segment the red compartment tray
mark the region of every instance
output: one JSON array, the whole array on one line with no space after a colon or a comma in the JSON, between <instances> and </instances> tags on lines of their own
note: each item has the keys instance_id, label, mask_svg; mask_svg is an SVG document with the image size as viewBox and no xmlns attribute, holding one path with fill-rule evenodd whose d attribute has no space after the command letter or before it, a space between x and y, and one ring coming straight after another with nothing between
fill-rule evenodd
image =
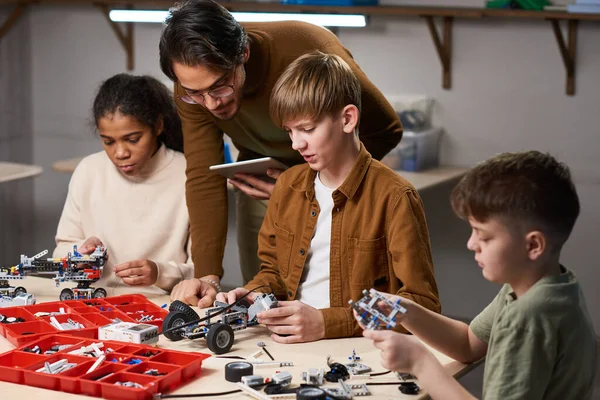
<instances>
[{"instance_id":1,"label":"red compartment tray","mask_svg":"<svg viewBox=\"0 0 600 400\"><path fill-rule=\"evenodd\" d=\"M118 400L141 400L152 399L154 394L169 392L200 375L202 363L210 354L191 352L183 352L115 341L102 341L60 334L50 334L8 352L0 354L0 381L4 381L72 393ZM69 353L94 343L103 343L103 351L109 348L114 351L107 354L106 360L92 372L87 372L97 358ZM47 363L51 364L63 359L78 365L61 373L49 375L42 370ZM37 354L24 351L37 345L43 351L57 345L69 346L51 355ZM128 387L116 385L116 382L136 382L142 387ZM125 363L133 358L139 363L133 365ZM144 374L149 370L155 370L159 375Z\"/></svg>"},{"instance_id":2,"label":"red compartment tray","mask_svg":"<svg viewBox=\"0 0 600 400\"><path fill-rule=\"evenodd\" d=\"M43 303L27 306L4 308L0 308L0 315L12 320L17 318L19 322L7 323L0 323L0 335L5 336L14 346L21 346L38 339L42 336L55 333L55 334L79 336L94 339L98 337L98 327L109 324L116 318L126 322L136 322L154 324L162 331L162 322L168 311L153 303L142 294L129 294L120 296L85 300L74 300ZM50 313L58 313L62 310L65 314L53 314L59 323L67 322L68 317L81 324L85 328L60 331L50 323Z\"/></svg>"}]
</instances>

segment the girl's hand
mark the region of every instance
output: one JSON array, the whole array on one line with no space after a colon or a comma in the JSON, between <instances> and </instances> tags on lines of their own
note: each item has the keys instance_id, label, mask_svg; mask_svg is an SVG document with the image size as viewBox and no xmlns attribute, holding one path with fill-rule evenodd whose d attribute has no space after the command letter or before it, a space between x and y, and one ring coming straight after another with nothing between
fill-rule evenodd
<instances>
[{"instance_id":1,"label":"girl's hand","mask_svg":"<svg viewBox=\"0 0 600 400\"><path fill-rule=\"evenodd\" d=\"M92 236L88 238L79 246L78 251L79 253L88 255L92 253L93 253L97 246L101 246L104 247L104 244L98 237Z\"/></svg>"},{"instance_id":2,"label":"girl's hand","mask_svg":"<svg viewBox=\"0 0 600 400\"><path fill-rule=\"evenodd\" d=\"M124 283L131 286L149 286L156 283L158 276L158 267L155 262L148 260L136 260L117 265L113 267L116 276L122 278Z\"/></svg>"}]
</instances>

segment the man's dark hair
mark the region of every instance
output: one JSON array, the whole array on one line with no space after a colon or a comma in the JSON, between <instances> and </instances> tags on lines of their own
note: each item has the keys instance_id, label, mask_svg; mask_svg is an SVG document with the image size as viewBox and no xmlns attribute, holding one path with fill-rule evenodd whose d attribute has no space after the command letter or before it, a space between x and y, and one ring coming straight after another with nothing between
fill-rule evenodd
<instances>
[{"instance_id":1,"label":"man's dark hair","mask_svg":"<svg viewBox=\"0 0 600 400\"><path fill-rule=\"evenodd\" d=\"M248 44L247 34L241 25L237 22L229 11L212 0L189 0L171 9L170 14L165 21L166 25L162 33L159 46L160 64L163 73L173 81L177 80L172 67L173 61L188 66L202 65L219 71L231 70L237 65L243 62L244 50Z\"/></svg>"},{"instance_id":2,"label":"man's dark hair","mask_svg":"<svg viewBox=\"0 0 600 400\"><path fill-rule=\"evenodd\" d=\"M468 172L452 191L451 198L452 207L457 215L465 220L471 217L480 222L485 222L491 217L507 217L516 224L520 224L527 229L539 230L547 235L553 248L559 251L569 237L580 211L579 199L568 167L550 155L536 151L515 153L503 153L487 160Z\"/></svg>"},{"instance_id":3,"label":"man's dark hair","mask_svg":"<svg viewBox=\"0 0 600 400\"><path fill-rule=\"evenodd\" d=\"M167 147L183 153L183 140L181 122L177 113L171 92L166 86L156 79L150 76L135 76L127 74L118 74L104 81L100 87L93 103L93 115L96 128L100 119L118 112L122 115L134 118L141 123L151 128L155 135L161 133L158 137L159 142L164 143ZM163 132L155 132L156 126L161 117L163 121Z\"/></svg>"}]
</instances>

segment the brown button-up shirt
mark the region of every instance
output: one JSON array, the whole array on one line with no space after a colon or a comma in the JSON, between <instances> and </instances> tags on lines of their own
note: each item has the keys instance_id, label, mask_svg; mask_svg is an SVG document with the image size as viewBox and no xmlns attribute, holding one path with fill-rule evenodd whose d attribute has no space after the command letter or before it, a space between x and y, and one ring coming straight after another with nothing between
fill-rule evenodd
<instances>
[{"instance_id":1,"label":"brown button-up shirt","mask_svg":"<svg viewBox=\"0 0 600 400\"><path fill-rule=\"evenodd\" d=\"M429 237L422 201L415 188L406 180L371 156L362 144L359 156L349 176L333 194L334 205L332 217L330 255L330 307L322 310L325 322L325 338L357 336L361 330L354 318L348 301L362 298L362 290L372 288L406 297L433 311L440 312L440 306L433 268ZM252 289L260 285L268 285L279 298L293 301L297 294L311 241L313 237L320 209L313 190L316 172L304 164L290 168L279 177L269 203L264 221L259 234L258 255L262 262L260 272L244 288Z\"/></svg>"}]
</instances>

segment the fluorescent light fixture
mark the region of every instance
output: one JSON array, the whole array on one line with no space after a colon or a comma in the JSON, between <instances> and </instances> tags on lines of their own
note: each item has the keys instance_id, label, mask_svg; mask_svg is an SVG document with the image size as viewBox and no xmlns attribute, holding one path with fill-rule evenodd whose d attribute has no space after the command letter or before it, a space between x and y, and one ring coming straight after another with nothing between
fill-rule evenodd
<instances>
[{"instance_id":1,"label":"fluorescent light fixture","mask_svg":"<svg viewBox=\"0 0 600 400\"><path fill-rule=\"evenodd\" d=\"M311 14L289 13L263 13L241 12L233 12L232 14L238 22L260 22L279 21L294 20L306 22L321 26L332 27L366 27L366 19L364 15L356 14ZM138 22L163 23L168 15L168 11L148 10L111 10L109 14L110 19L115 22Z\"/></svg>"}]
</instances>

